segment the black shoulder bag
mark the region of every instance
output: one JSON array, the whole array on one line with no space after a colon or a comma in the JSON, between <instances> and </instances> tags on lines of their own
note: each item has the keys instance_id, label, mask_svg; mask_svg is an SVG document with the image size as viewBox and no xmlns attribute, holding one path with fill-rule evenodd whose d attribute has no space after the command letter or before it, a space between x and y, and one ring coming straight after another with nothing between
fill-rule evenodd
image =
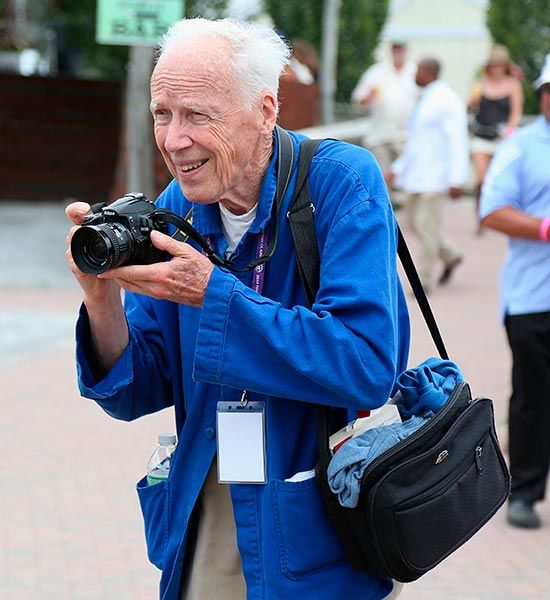
<instances>
[{"instance_id":1,"label":"black shoulder bag","mask_svg":"<svg viewBox=\"0 0 550 600\"><path fill-rule=\"evenodd\" d=\"M354 508L343 508L327 483L327 468L331 458L328 442L330 407L319 407L319 454L316 472L324 504L337 532L350 564L355 570L372 572L404 582L414 581L433 568L468 540L493 516L509 495L510 477L495 431L493 405L489 398L472 398L468 383L461 383L456 387L443 407L418 430L376 458L367 468L362 478L358 505ZM309 140L301 144L299 168L295 196L288 215L300 273L310 306L314 300L319 284L320 262L314 223L314 207L311 201L307 178L310 164L321 140ZM404 238L399 230L398 253L440 356L446 359L448 355Z\"/></svg>"}]
</instances>

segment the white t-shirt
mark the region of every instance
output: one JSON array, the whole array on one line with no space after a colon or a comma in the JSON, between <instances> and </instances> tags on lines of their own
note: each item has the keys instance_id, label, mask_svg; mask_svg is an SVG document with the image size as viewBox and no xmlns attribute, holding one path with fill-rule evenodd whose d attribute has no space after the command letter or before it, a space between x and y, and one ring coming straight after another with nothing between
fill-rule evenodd
<instances>
[{"instance_id":1,"label":"white t-shirt","mask_svg":"<svg viewBox=\"0 0 550 600\"><path fill-rule=\"evenodd\" d=\"M370 115L372 119L372 129L366 139L369 144L373 145L391 142L403 142L406 138L406 125L414 104L418 91L415 82L416 67L414 63L406 63L398 72L392 64L379 63L372 66L363 73L352 94L353 101L359 103L364 96L374 90L374 97L370 107Z\"/></svg>"},{"instance_id":2,"label":"white t-shirt","mask_svg":"<svg viewBox=\"0 0 550 600\"><path fill-rule=\"evenodd\" d=\"M257 212L257 203L251 210L244 214L240 215L236 215L220 204L219 206L220 212L222 231L228 243L228 247L225 253L226 258L231 255L254 220Z\"/></svg>"}]
</instances>

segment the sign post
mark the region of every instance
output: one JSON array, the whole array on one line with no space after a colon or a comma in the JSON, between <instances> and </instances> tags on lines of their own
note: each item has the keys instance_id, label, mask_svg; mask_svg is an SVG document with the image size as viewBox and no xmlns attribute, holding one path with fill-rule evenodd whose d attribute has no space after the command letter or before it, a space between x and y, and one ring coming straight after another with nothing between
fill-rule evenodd
<instances>
[{"instance_id":1,"label":"sign post","mask_svg":"<svg viewBox=\"0 0 550 600\"><path fill-rule=\"evenodd\" d=\"M149 110L149 81L153 65L154 47L158 45L168 28L184 16L184 0L97 0L96 39L97 44L109 44L130 46L126 84L123 136L120 146L117 172L124 173L121 177L123 188L122 193L129 191L139 191L144 193L151 199L155 197L154 146L152 138L151 116Z\"/></svg>"},{"instance_id":2,"label":"sign post","mask_svg":"<svg viewBox=\"0 0 550 600\"><path fill-rule=\"evenodd\" d=\"M137 46L156 46L161 37L173 23L184 17L184 0L97 0L96 42L100 44L107 44Z\"/></svg>"}]
</instances>

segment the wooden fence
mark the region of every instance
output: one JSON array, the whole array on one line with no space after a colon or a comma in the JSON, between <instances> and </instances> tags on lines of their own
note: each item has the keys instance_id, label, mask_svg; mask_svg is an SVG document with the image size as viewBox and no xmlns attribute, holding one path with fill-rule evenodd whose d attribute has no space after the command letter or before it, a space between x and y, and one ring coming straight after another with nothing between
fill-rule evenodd
<instances>
[{"instance_id":1,"label":"wooden fence","mask_svg":"<svg viewBox=\"0 0 550 600\"><path fill-rule=\"evenodd\" d=\"M9 74L0 74L0 199L43 200L59 200L71 197L90 202L106 200L110 189L116 164L119 134L122 90L120 85L115 83L59 78L25 77Z\"/></svg>"}]
</instances>

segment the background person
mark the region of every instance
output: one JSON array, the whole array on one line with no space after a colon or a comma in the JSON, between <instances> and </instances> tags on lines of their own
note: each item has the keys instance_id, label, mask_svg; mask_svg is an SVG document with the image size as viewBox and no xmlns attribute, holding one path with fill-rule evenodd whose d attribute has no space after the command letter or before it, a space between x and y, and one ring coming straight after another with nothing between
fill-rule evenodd
<instances>
[{"instance_id":1,"label":"background person","mask_svg":"<svg viewBox=\"0 0 550 600\"><path fill-rule=\"evenodd\" d=\"M282 80L297 82L306 85L312 85L317 83L320 76L320 72L321 64L317 53L313 45L305 40L299 39L294 39L290 44L291 53L289 63L285 68L281 77ZM284 34L280 34L283 39L287 39Z\"/></svg>"},{"instance_id":2,"label":"background person","mask_svg":"<svg viewBox=\"0 0 550 600\"><path fill-rule=\"evenodd\" d=\"M482 191L480 213L484 226L497 230L509 236L508 252L500 281L501 310L512 355L512 393L509 406L509 451L512 482L507 519L513 525L526 528L539 528L542 522L534 509L534 503L544 500L550 461L550 172L549 166L550 148L550 54L536 84L541 114L535 122L521 129L499 149L489 169Z\"/></svg>"},{"instance_id":3,"label":"background person","mask_svg":"<svg viewBox=\"0 0 550 600\"><path fill-rule=\"evenodd\" d=\"M294 39L291 43L292 54L291 55L291 66L295 71L304 73L299 80L303 83L309 84L318 83L321 69L321 65L319 57L313 45L307 41L302 39Z\"/></svg>"},{"instance_id":4,"label":"background person","mask_svg":"<svg viewBox=\"0 0 550 600\"><path fill-rule=\"evenodd\" d=\"M352 94L352 100L362 109L368 111L372 119L372 126L367 136L363 139L362 144L374 154L383 172L388 172L392 164L403 151L407 135L407 125L417 94L415 82L416 64L407 61L407 47L404 42L396 41L391 44L391 62L376 63L367 69L360 78Z\"/></svg>"},{"instance_id":5,"label":"background person","mask_svg":"<svg viewBox=\"0 0 550 600\"><path fill-rule=\"evenodd\" d=\"M468 156L466 106L458 95L444 82L439 79L440 62L433 58L425 58L419 63L416 75L416 84L422 89L409 123L407 144L401 157L394 162L386 178L390 185L394 182L407 193L405 209L409 227L420 239L420 252L418 260L419 277L426 291L431 290L433 271L438 258L443 262L443 270L438 280L438 284L446 284L462 260L462 255L442 234L442 213L446 197L459 198L467 175Z\"/></svg>"},{"instance_id":6,"label":"background person","mask_svg":"<svg viewBox=\"0 0 550 600\"><path fill-rule=\"evenodd\" d=\"M496 150L500 141L513 133L519 125L522 116L523 104L523 93L520 81L514 74L514 66L510 59L507 49L501 45L494 45L484 66L482 76L475 84L468 102L468 107L475 112L471 127L473 136L471 144L471 153L475 171L476 183L475 191L476 207L476 214L479 207L479 195L490 161ZM482 228L478 226L478 233Z\"/></svg>"},{"instance_id":7,"label":"background person","mask_svg":"<svg viewBox=\"0 0 550 600\"><path fill-rule=\"evenodd\" d=\"M308 309L286 216L294 191L294 176L278 211L273 210L277 189L279 134L275 130L278 80L289 58L288 48L272 29L243 23L197 19L177 22L168 33L151 79L152 110L156 142L174 179L158 199L158 205L184 215L192 208L194 226L209 239L214 250L231 262L230 267L216 267L194 246L154 231L150 241L172 257L164 263L118 267L96 277L79 272L68 249L68 261L82 288L84 301L77 326L77 358L80 390L112 416L127 421L174 405L178 442L167 483L149 487L142 480L138 485L144 515L149 557L163 571L160 586L163 600L240 600L244 598L328 600L338 597L385 599L394 587L390 579L351 570L330 521L326 517L314 475L296 483L288 478L314 468L317 457L317 404L332 405L341 420L358 410L384 404L394 389L396 376L406 367L409 339L408 314L396 267L396 226L382 175L372 156L361 147L325 140L314 157L309 175L321 260L320 288L312 309ZM239 455L238 468L265 457L266 482L219 484L216 465L217 401L239 403L245 389L250 402L258 402L265 412L265 455ZM260 272L246 266L262 255L276 233L276 250ZM77 202L66 209L74 224L80 223L89 206ZM296 154L303 136L288 134ZM121 302L121 287L126 291L124 306Z\"/></svg>"}]
</instances>

